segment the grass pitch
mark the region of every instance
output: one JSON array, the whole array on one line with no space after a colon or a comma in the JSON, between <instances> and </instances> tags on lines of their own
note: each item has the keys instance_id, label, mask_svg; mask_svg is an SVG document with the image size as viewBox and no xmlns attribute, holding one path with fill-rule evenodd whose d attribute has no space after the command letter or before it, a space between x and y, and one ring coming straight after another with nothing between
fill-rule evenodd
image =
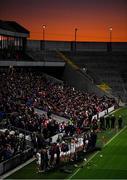
<instances>
[{"instance_id":1,"label":"grass pitch","mask_svg":"<svg viewBox=\"0 0 127 180\"><path fill-rule=\"evenodd\" d=\"M81 168L72 175L69 179L127 179L127 127L116 137L106 146L105 146L101 152L97 153L95 157L90 160L87 164L84 164L84 166L81 170Z\"/></svg>"}]
</instances>

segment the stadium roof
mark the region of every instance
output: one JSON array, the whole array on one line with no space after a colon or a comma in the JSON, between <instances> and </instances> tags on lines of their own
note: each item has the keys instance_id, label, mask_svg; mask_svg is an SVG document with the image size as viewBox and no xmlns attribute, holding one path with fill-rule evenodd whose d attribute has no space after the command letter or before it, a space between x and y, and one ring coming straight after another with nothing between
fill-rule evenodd
<instances>
[{"instance_id":1,"label":"stadium roof","mask_svg":"<svg viewBox=\"0 0 127 180\"><path fill-rule=\"evenodd\" d=\"M6 21L0 20L0 34L3 35L13 36L22 37L28 37L30 33L28 30L16 22L14 21Z\"/></svg>"}]
</instances>

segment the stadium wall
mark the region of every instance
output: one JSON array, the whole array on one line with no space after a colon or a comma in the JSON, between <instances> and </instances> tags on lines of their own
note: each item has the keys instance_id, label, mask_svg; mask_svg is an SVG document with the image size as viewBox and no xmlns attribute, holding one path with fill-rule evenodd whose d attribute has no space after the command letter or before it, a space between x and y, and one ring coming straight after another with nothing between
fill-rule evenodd
<instances>
[{"instance_id":1,"label":"stadium wall","mask_svg":"<svg viewBox=\"0 0 127 180\"><path fill-rule=\"evenodd\" d=\"M77 46L77 51L100 51L104 52L108 51L109 42L77 42L76 45L77 43L76 48ZM74 42L68 41L45 41L45 46L46 50L53 51L53 50L66 51L72 51L73 48L74 50L74 44L75 46ZM42 45L42 41L38 40L28 40L27 43L27 50L41 50L43 49ZM127 53L127 42L113 42L112 45L112 51L126 51Z\"/></svg>"}]
</instances>

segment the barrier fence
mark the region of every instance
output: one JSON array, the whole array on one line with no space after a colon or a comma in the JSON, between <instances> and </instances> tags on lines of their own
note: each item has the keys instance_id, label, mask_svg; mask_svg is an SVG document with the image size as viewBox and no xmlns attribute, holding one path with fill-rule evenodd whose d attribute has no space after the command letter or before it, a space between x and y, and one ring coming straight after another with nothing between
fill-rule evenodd
<instances>
[{"instance_id":1,"label":"barrier fence","mask_svg":"<svg viewBox=\"0 0 127 180\"><path fill-rule=\"evenodd\" d=\"M105 111L100 112L92 117L92 119L96 118L97 119L108 114L113 111L114 111L115 107L113 106L109 108L104 110ZM67 118L61 117L57 115L53 114L52 113L51 117L58 122L61 122L66 121L67 123L68 119ZM35 112L39 115L43 115L43 114L47 116L47 112L44 111L40 109L34 108Z\"/></svg>"},{"instance_id":2,"label":"barrier fence","mask_svg":"<svg viewBox=\"0 0 127 180\"><path fill-rule=\"evenodd\" d=\"M29 159L33 156L33 149L31 148L28 149L22 152L21 153L14 156L10 159L0 163L0 175L1 175L12 169L13 169L19 165L23 163Z\"/></svg>"}]
</instances>

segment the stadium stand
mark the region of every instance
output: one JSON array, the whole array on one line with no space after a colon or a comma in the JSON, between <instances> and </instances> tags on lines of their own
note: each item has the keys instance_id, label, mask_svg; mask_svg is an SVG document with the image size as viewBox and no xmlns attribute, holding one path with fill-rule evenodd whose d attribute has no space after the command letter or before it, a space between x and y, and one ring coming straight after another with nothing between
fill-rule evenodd
<instances>
[{"instance_id":1,"label":"stadium stand","mask_svg":"<svg viewBox=\"0 0 127 180\"><path fill-rule=\"evenodd\" d=\"M1 145L0 150L0 175L20 164L33 156L38 154L44 160L43 166L41 170L46 170L51 167L58 166L61 160L67 162L71 160L73 161L78 158L78 152L92 150L96 147L97 134L100 129L100 123L99 119L115 109L118 105L113 95L119 96L123 100L125 100L126 90L126 65L126 53L120 54L122 53L106 52L77 52L73 54L70 52L60 52L59 49L54 48L53 50L47 48L40 50L26 49L26 41L30 32L15 22L9 21L0 21L0 82L0 141ZM42 72L47 72L48 66L54 66L55 71L57 71L56 67L63 67L65 82L59 80ZM61 50L65 45L67 49L71 45L65 42L60 45ZM109 95L105 92L101 92L106 88L111 91ZM70 83L68 83L66 76L70 78ZM35 66L43 66L41 70ZM102 85L100 90L96 85ZM59 47L56 41L55 45ZM15 61L15 64L9 64ZM20 66L19 68L12 66ZM122 62L122 68L120 65ZM29 68L24 68L26 66ZM31 68L33 66L36 68Z\"/></svg>"},{"instance_id":2,"label":"stadium stand","mask_svg":"<svg viewBox=\"0 0 127 180\"><path fill-rule=\"evenodd\" d=\"M43 52L39 50L34 51L32 50L27 50L27 55L33 59L33 60L38 61L46 61L51 62L49 61L54 62L63 62L63 59L60 57L58 55L56 51L47 51Z\"/></svg>"},{"instance_id":3,"label":"stadium stand","mask_svg":"<svg viewBox=\"0 0 127 180\"><path fill-rule=\"evenodd\" d=\"M61 82L51 77L47 76L42 73L26 72L16 72L16 69L10 67L7 72L2 72L0 76L1 81L0 88L0 100L1 122L2 128L6 128L11 129L10 134L8 130L2 133L0 138L3 145L1 151L1 160L6 160L10 159L9 163L11 164L13 161L13 154L15 159L16 152L21 154L20 150L25 151L26 144L30 147L34 149L36 153L38 149L43 148L48 144L46 140L56 134L64 132L69 136L73 136L75 133L82 132L85 127L89 127L92 122L93 129L97 126L96 122L90 120L92 120L92 116L101 111L105 110L114 105L115 101L107 97L98 98L97 96L93 94L91 95L87 93L79 91L72 87L65 85ZM51 117L51 113L58 114L59 116L63 116L69 119L64 122L59 123ZM44 115L40 116L34 111L34 107L42 109L47 112L47 116ZM23 131L23 141L25 144L18 137L19 131ZM26 138L28 132L32 143L27 143ZM6 144L3 136L7 140ZM6 153L6 147L8 152L10 153ZM20 144L22 144L21 149ZM78 144L77 148L80 146ZM63 157L63 153L61 156Z\"/></svg>"},{"instance_id":4,"label":"stadium stand","mask_svg":"<svg viewBox=\"0 0 127 180\"><path fill-rule=\"evenodd\" d=\"M126 64L126 60L125 60L127 56L126 52L123 52L122 54L119 52L109 52L111 53L105 52L80 52L78 51L75 56L70 55L72 54L66 53L65 54L69 57L70 57L73 62L78 65L81 69L85 68L86 72L93 78L95 83L99 85L99 84L103 83L107 83L111 89L112 90L111 93L115 96L120 97L123 102L126 102L126 89L124 83L123 77L121 76L121 72L124 72L127 66Z\"/></svg>"},{"instance_id":5,"label":"stadium stand","mask_svg":"<svg viewBox=\"0 0 127 180\"><path fill-rule=\"evenodd\" d=\"M0 20L0 60L24 60L31 60L31 59L28 55L27 56L25 52L26 48L26 45L27 37L29 37L30 32L22 26L21 25L14 21L6 21Z\"/></svg>"}]
</instances>

